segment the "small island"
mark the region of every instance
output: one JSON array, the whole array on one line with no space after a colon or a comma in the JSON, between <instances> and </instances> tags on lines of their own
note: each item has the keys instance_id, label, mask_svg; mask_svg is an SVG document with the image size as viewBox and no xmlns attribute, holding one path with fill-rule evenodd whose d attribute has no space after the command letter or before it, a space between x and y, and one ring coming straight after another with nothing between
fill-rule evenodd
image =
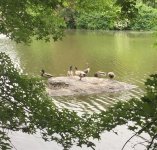
<instances>
[{"instance_id":1,"label":"small island","mask_svg":"<svg viewBox=\"0 0 157 150\"><path fill-rule=\"evenodd\" d=\"M86 77L81 80L80 81L78 76L73 76L71 77L53 77L48 79L48 84L47 91L50 96L61 96L80 95L85 95L101 93L106 92L118 92L123 91L130 90L134 88L137 88L137 86L129 84L122 82L117 81L112 79L99 78L93 77Z\"/></svg>"}]
</instances>

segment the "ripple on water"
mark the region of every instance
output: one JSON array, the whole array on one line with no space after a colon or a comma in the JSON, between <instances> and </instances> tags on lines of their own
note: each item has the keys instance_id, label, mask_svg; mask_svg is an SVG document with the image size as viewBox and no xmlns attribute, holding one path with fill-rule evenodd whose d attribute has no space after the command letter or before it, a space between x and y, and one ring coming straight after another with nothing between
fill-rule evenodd
<instances>
[{"instance_id":1,"label":"ripple on water","mask_svg":"<svg viewBox=\"0 0 157 150\"><path fill-rule=\"evenodd\" d=\"M20 58L17 53L16 50L16 44L10 40L4 35L0 34L0 52L3 52L10 56L10 57L14 64L14 66L20 70L20 72L22 72L22 68L21 70L22 66L20 64Z\"/></svg>"},{"instance_id":2,"label":"ripple on water","mask_svg":"<svg viewBox=\"0 0 157 150\"><path fill-rule=\"evenodd\" d=\"M86 112L90 113L103 111L107 109L110 106L114 104L119 101L126 101L131 99L132 98L137 98L139 99L144 93L144 91L138 88L136 89L135 89L128 91L116 93L107 93L91 95L81 96L67 96L57 97L53 97L53 100L57 107L62 108L66 108L70 110L73 110L79 113Z\"/></svg>"}]
</instances>

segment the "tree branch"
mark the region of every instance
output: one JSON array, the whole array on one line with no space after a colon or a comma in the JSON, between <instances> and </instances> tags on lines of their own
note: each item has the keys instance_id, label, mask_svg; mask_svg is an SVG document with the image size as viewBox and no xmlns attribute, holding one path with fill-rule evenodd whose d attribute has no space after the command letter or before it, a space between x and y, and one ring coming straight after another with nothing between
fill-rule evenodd
<instances>
[{"instance_id":1,"label":"tree branch","mask_svg":"<svg viewBox=\"0 0 157 150\"><path fill-rule=\"evenodd\" d=\"M140 144L141 145L145 146L144 143L148 143L147 139L146 141L140 142L135 144L133 147L135 149L136 146Z\"/></svg>"},{"instance_id":2,"label":"tree branch","mask_svg":"<svg viewBox=\"0 0 157 150\"><path fill-rule=\"evenodd\" d=\"M154 119L153 121L149 123L144 127L133 135L126 141L121 150L124 150L125 147L128 142L134 137L138 134L143 132L146 128L150 127L157 119ZM148 148L147 150L149 150ZM156 136L157 136L157 135L156 134ZM153 138L153 140L154 140L154 139Z\"/></svg>"},{"instance_id":3,"label":"tree branch","mask_svg":"<svg viewBox=\"0 0 157 150\"><path fill-rule=\"evenodd\" d=\"M148 146L147 150L149 150L151 147L153 143L153 142L157 136L157 134L155 134L152 139L149 146Z\"/></svg>"},{"instance_id":4,"label":"tree branch","mask_svg":"<svg viewBox=\"0 0 157 150\"><path fill-rule=\"evenodd\" d=\"M128 142L135 136L140 132L137 132L127 140L123 146L121 150L124 150L125 147Z\"/></svg>"}]
</instances>

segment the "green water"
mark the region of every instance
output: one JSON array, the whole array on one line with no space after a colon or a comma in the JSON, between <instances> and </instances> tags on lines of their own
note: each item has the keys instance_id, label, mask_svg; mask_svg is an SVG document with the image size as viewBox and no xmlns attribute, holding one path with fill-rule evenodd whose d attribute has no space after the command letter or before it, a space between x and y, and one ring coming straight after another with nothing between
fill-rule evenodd
<instances>
[{"instance_id":1,"label":"green water","mask_svg":"<svg viewBox=\"0 0 157 150\"><path fill-rule=\"evenodd\" d=\"M87 111L92 112L106 109L107 105L112 105L115 101L120 100L127 100L133 97L140 97L143 93L144 88L143 84L146 78L151 74L157 72L157 49L152 45L155 41L155 37L153 37L153 34L146 32L114 32L94 31L74 30L66 31L66 35L62 41L46 43L42 41L35 41L29 46L22 44L17 45L14 43L2 38L0 41L1 43L1 51L6 51L16 59L16 63L23 69L25 73L36 75L40 75L40 70L44 68L47 72L57 76L66 75L68 69L70 65L76 66L80 69L86 68L87 61L90 65L91 71L88 76L93 76L94 72L99 70L107 72L112 71L116 74L116 80L125 82L139 86L139 88L127 92L92 95L87 96L67 97L54 97L53 99L58 107L65 107L81 112Z\"/></svg>"},{"instance_id":2,"label":"green water","mask_svg":"<svg viewBox=\"0 0 157 150\"><path fill-rule=\"evenodd\" d=\"M55 76L66 75L68 69L70 65L76 66L80 69L84 69L87 62L90 64L91 71L89 76L93 76L94 72L99 70L107 72L112 70L116 75L116 80L117 80L137 85L139 88L128 91L117 93L106 93L94 95L70 97L53 97L54 103L60 108L66 108L77 111L79 113L90 112L88 113L98 112L105 109L109 106L120 100L122 101L126 101L133 97L140 98L144 92L144 81L151 73L157 73L157 49L153 46L155 39L151 33L141 32L113 32L91 31L80 31L72 30L66 32L66 37L64 37L62 41L46 43L39 41L35 41L29 46L18 44L18 45L12 42L3 36L0 36L0 50L10 55L16 66L22 68L25 73L36 75L40 76L40 70L44 69ZM115 129L120 133L117 135L111 132L106 132L102 134L100 142L96 141L96 150L120 150L124 144L132 135L123 125ZM12 141L17 149L25 150L29 149L32 150L37 149L42 150L44 149L49 150L53 149L57 150L61 150L62 148L53 142L43 142L40 138L20 133L13 133L16 135L12 135ZM77 148L75 147L71 150L87 150L87 148ZM133 149L130 144L129 150ZM143 148L138 148L138 150L143 150ZM134 142L139 141L136 138Z\"/></svg>"},{"instance_id":3,"label":"green water","mask_svg":"<svg viewBox=\"0 0 157 150\"><path fill-rule=\"evenodd\" d=\"M128 32L108 32L78 31L68 31L62 41L46 43L39 41L34 41L30 46L20 45L16 46L16 51L20 59L22 67L24 67L25 72L34 74L38 75L41 69L44 68L48 72L53 74L57 76L60 75L66 75L67 70L70 65L76 66L81 69L85 68L86 61L90 64L91 71L89 76L92 76L94 72L100 70L108 72L109 71L114 71L116 74L118 79L123 80L128 80L134 78L139 80L148 74L152 73L156 71L157 65L157 50L153 46L153 42L156 40L151 36L153 35L148 33Z\"/></svg>"}]
</instances>

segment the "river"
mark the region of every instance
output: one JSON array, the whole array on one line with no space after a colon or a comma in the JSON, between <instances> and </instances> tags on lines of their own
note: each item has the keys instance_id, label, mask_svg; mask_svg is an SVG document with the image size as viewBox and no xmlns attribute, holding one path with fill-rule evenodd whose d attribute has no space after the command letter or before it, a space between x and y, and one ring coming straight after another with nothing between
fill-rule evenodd
<instances>
[{"instance_id":1,"label":"river","mask_svg":"<svg viewBox=\"0 0 157 150\"><path fill-rule=\"evenodd\" d=\"M46 43L43 41L34 41L29 45L20 44L16 44L12 42L3 36L0 37L0 51L8 53L17 66L21 68L23 72L31 75L40 76L40 70L44 69L48 72L56 76L66 75L68 69L70 65L76 66L80 69L86 68L86 63L88 62L90 66L91 70L88 76L93 76L94 73L99 70L107 72L111 71L116 74L116 80L126 82L130 84L138 85L138 88L130 91L117 93L107 93L84 96L79 96L57 97L53 97L54 103L60 108L67 108L71 110L74 110L81 114L85 112L91 113L95 112L99 112L105 109L119 100L126 101L133 97L140 98L144 93L144 83L145 79L149 77L150 74L157 73L157 48L154 47L155 38L152 33L148 32L142 32L102 31L71 30L67 30L65 36L62 41ZM116 149L110 142L110 140L108 140L112 147L105 149L110 150L118 150L125 142L131 133L127 130L123 133L123 137L119 138L121 136L113 135L110 139L115 136L118 136L114 144L120 146ZM101 142L97 142L97 150L103 150L105 145L110 145L108 144L103 144L103 140ZM125 127L118 127L118 131L121 132L125 131ZM102 139L106 140L104 136L108 137L108 134L113 134L115 133L102 134ZM20 145L14 137L13 139L16 145ZM41 141L33 145L43 145ZM51 146L53 144L48 144L51 148L56 149L55 147ZM25 150L25 148L20 147L19 150ZM20 133L15 134L21 135L23 137L25 136ZM48 150L50 148L42 148ZM124 138L126 140L121 140ZM115 143L120 143L119 145ZM31 150L31 145L29 149ZM62 149L60 147L57 148ZM117 141L120 140L121 142Z\"/></svg>"}]
</instances>

